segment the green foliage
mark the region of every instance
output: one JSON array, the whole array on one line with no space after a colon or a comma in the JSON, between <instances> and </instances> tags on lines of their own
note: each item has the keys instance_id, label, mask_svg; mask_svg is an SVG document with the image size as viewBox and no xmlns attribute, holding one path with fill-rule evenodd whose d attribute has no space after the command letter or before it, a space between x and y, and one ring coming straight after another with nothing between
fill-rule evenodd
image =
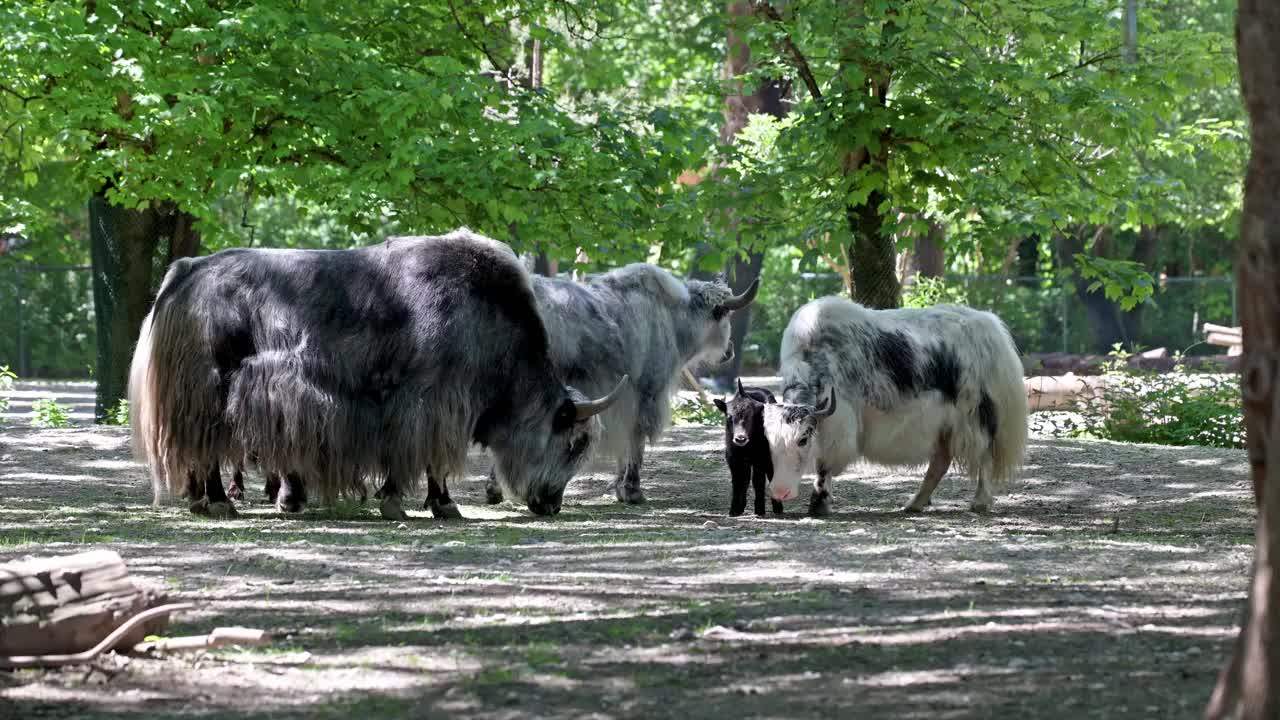
<instances>
[{"instance_id":1,"label":"green foliage","mask_svg":"<svg viewBox=\"0 0 1280 720\"><path fill-rule=\"evenodd\" d=\"M121 426L128 426L130 422L129 417L129 405L127 400L122 398L114 408L108 410L105 419L105 424Z\"/></svg>"},{"instance_id":2,"label":"green foliage","mask_svg":"<svg viewBox=\"0 0 1280 720\"><path fill-rule=\"evenodd\" d=\"M547 1L408 4L379 0L348 6L269 1L248 4L96 3L88 15L80 4L16 3L0 6L0 59L9 152L40 147L43 159L75 157L68 183L81 197L105 187L111 201L129 207L166 200L199 218L206 244L216 248L235 232L218 206L230 198L290 196L305 207L325 207L348 231L373 232L393 220L418 232L446 230L464 224L529 250L535 242L569 259L576 248L606 249L618 259L643 257L654 242L687 243L699 235L699 221L672 191L677 173L694 164L714 135L677 108L621 106L614 99L580 98L569 105L525 83L519 49L529 37L541 38L551 67L611 22L613 3L573 6ZM5 225L34 225L26 189L38 175L2 185L6 214ZM29 151L21 167L39 166Z\"/></svg>"},{"instance_id":3,"label":"green foliage","mask_svg":"<svg viewBox=\"0 0 1280 720\"><path fill-rule=\"evenodd\" d=\"M1128 311L1150 298L1154 290L1154 282L1150 274L1138 263L1131 261L1119 260L1076 254L1075 259L1082 277L1092 281L1087 288L1087 292L1095 292L1099 289L1103 290L1106 298L1118 302L1123 310Z\"/></svg>"},{"instance_id":4,"label":"green foliage","mask_svg":"<svg viewBox=\"0 0 1280 720\"><path fill-rule=\"evenodd\" d=\"M703 403L697 397L689 400L677 400L672 407L672 419L675 424L682 425L693 425L714 426L724 424L724 414L711 402Z\"/></svg>"},{"instance_id":5,"label":"green foliage","mask_svg":"<svg viewBox=\"0 0 1280 720\"><path fill-rule=\"evenodd\" d=\"M0 366L0 413L7 412L10 405L10 399L9 395L13 390L18 376L7 366ZM1 417L0 422L4 422Z\"/></svg>"},{"instance_id":6,"label":"green foliage","mask_svg":"<svg viewBox=\"0 0 1280 720\"><path fill-rule=\"evenodd\" d=\"M1238 375L1213 375L1189 373L1178 363L1172 373L1130 370L1124 362L1132 355L1117 346L1110 354L1111 359L1106 368L1107 387L1102 393L1081 399L1075 408L1085 420L1072 434L1118 441L1180 446L1205 446L1227 448L1243 448L1245 440L1240 379Z\"/></svg>"},{"instance_id":7,"label":"green foliage","mask_svg":"<svg viewBox=\"0 0 1280 720\"><path fill-rule=\"evenodd\" d=\"M776 246L767 250L761 275L761 289L751 309L751 329L745 344L744 362L773 368L777 367L782 336L793 313L810 300L827 295L841 293L843 289L841 280L833 277L815 277L815 273L830 272L811 255L807 255L798 248L785 246Z\"/></svg>"},{"instance_id":8,"label":"green foliage","mask_svg":"<svg viewBox=\"0 0 1280 720\"><path fill-rule=\"evenodd\" d=\"M941 278L933 278L916 274L911 283L904 288L902 307L907 308L925 308L940 304L965 304L966 300L964 293L959 289L951 287Z\"/></svg>"},{"instance_id":9,"label":"green foliage","mask_svg":"<svg viewBox=\"0 0 1280 720\"><path fill-rule=\"evenodd\" d=\"M71 423L67 409L59 404L52 398L41 398L33 403L32 416L32 424L38 427L49 428L65 428Z\"/></svg>"}]
</instances>

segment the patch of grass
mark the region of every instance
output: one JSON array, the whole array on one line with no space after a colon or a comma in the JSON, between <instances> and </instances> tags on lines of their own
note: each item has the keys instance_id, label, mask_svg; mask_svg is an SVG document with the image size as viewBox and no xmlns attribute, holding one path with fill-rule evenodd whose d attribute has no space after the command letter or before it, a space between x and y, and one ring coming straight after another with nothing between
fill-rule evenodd
<instances>
[{"instance_id":1,"label":"patch of grass","mask_svg":"<svg viewBox=\"0 0 1280 720\"><path fill-rule=\"evenodd\" d=\"M12 372L8 365L0 366L0 414L8 410L10 403L9 393L13 391L17 378L16 374ZM4 421L0 419L0 425Z\"/></svg>"},{"instance_id":2,"label":"patch of grass","mask_svg":"<svg viewBox=\"0 0 1280 720\"><path fill-rule=\"evenodd\" d=\"M32 405L32 424L38 427L47 428L64 428L70 425L69 413L66 408L62 406L53 398L41 398Z\"/></svg>"},{"instance_id":3,"label":"patch of grass","mask_svg":"<svg viewBox=\"0 0 1280 720\"><path fill-rule=\"evenodd\" d=\"M1202 446L1226 448L1244 448L1244 430L1239 375L1214 376L1188 373L1177 356L1173 372L1163 373L1130 369L1126 363L1132 355L1117 344L1109 355L1111 359L1104 367L1107 382L1105 391L1095 396L1085 396L1076 402L1075 410L1085 417L1083 425L1069 430L1070 436L1176 446Z\"/></svg>"},{"instance_id":4,"label":"patch of grass","mask_svg":"<svg viewBox=\"0 0 1280 720\"><path fill-rule=\"evenodd\" d=\"M130 422L129 407L127 399L121 398L113 409L108 410L105 417L106 424L120 426L128 426Z\"/></svg>"}]
</instances>

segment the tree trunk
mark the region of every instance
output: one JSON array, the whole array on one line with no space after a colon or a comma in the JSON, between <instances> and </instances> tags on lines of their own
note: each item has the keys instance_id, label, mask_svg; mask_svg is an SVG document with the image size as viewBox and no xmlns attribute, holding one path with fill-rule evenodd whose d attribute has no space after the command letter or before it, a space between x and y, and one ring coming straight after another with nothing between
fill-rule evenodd
<instances>
[{"instance_id":1,"label":"tree trunk","mask_svg":"<svg viewBox=\"0 0 1280 720\"><path fill-rule=\"evenodd\" d=\"M113 551L99 550L69 556L37 559L0 565L0 625L5 629L0 635L0 656L74 654L95 646L131 617L161 602L165 598L154 590L136 586L120 556ZM117 646L128 647L139 642L165 624L165 617L145 622L120 640Z\"/></svg>"},{"instance_id":2,"label":"tree trunk","mask_svg":"<svg viewBox=\"0 0 1280 720\"><path fill-rule=\"evenodd\" d=\"M158 214L154 208L131 210L111 205L103 194L97 194L90 200L89 211L91 251L97 335L97 360L94 372L97 383L95 417L101 423L126 395L128 369L134 345L151 300L153 259L158 241Z\"/></svg>"},{"instance_id":3,"label":"tree trunk","mask_svg":"<svg viewBox=\"0 0 1280 720\"><path fill-rule=\"evenodd\" d=\"M945 230L941 224L930 221L927 233L916 236L914 245L915 269L920 276L931 278L941 278L945 270Z\"/></svg>"},{"instance_id":4,"label":"tree trunk","mask_svg":"<svg viewBox=\"0 0 1280 720\"><path fill-rule=\"evenodd\" d=\"M1276 637L1276 619L1270 613L1280 602L1280 583L1275 582L1280 563L1280 458L1269 458L1273 446L1280 452L1280 397L1274 384L1280 380L1280 210L1280 4L1270 0L1241 0L1237 20L1237 49L1243 95L1251 119L1251 152L1245 183L1245 193L1237 271L1244 350L1242 380L1247 449L1258 512L1254 567L1242 625L1231 660L1222 672L1205 713L1212 720L1238 714L1241 720L1270 720L1280 713L1280 644Z\"/></svg>"},{"instance_id":5,"label":"tree trunk","mask_svg":"<svg viewBox=\"0 0 1280 720\"><path fill-rule=\"evenodd\" d=\"M750 70L750 48L745 39L734 27L734 22L745 22L753 14L751 3L735 0L728 3L727 11L731 20L727 33L727 48L724 77L737 91L725 95L724 120L719 139L725 144L732 144L741 130L746 127L751 113L767 114L779 119L786 115L785 94L782 83L775 79L762 80L751 94L745 94L739 77ZM736 240L745 257L737 254L727 263L726 276L735 294L742 292L761 274L764 258L763 249L757 249L753 244L743 244L742 232L738 232ZM731 321L731 339L735 357L728 366L717 369L715 379L718 386L727 387L737 378L741 369L746 335L749 331L752 309L748 307L732 314ZM736 232L741 222L749 223L752 219L743 216L742 208L735 208L735 217L732 226Z\"/></svg>"},{"instance_id":6,"label":"tree trunk","mask_svg":"<svg viewBox=\"0 0 1280 720\"><path fill-rule=\"evenodd\" d=\"M97 360L94 372L97 383L95 418L101 423L126 395L128 370L141 325L150 307L156 285L164 273L153 276L153 265L157 249L164 248L162 261L165 268L177 258L197 255L200 250L200 238L194 227L194 218L168 203L132 210L111 205L101 193L91 198L89 206L91 251L97 337Z\"/></svg>"},{"instance_id":7,"label":"tree trunk","mask_svg":"<svg viewBox=\"0 0 1280 720\"><path fill-rule=\"evenodd\" d=\"M863 205L846 207L846 219L853 238L852 244L848 246L846 260L850 270L853 300L869 308L883 309L900 307L901 302L901 290L896 271L896 249L894 239L885 229L883 219L878 209L885 199L879 191L873 191Z\"/></svg>"}]
</instances>

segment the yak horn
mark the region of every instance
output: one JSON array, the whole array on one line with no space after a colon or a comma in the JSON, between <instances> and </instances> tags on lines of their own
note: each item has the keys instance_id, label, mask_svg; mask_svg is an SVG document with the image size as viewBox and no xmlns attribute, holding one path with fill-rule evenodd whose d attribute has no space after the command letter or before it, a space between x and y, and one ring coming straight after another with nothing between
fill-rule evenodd
<instances>
[{"instance_id":1,"label":"yak horn","mask_svg":"<svg viewBox=\"0 0 1280 720\"><path fill-rule=\"evenodd\" d=\"M830 397L827 403L821 404L815 408L813 415L816 419L821 419L832 416L836 409L836 395L833 387L831 389Z\"/></svg>"},{"instance_id":2,"label":"yak horn","mask_svg":"<svg viewBox=\"0 0 1280 720\"><path fill-rule=\"evenodd\" d=\"M624 375L612 392L599 399L575 403L577 421L583 421L607 410L617 399L625 385L629 384L629 375Z\"/></svg>"},{"instance_id":3,"label":"yak horn","mask_svg":"<svg viewBox=\"0 0 1280 720\"><path fill-rule=\"evenodd\" d=\"M737 395L741 396L745 396L745 393L740 376L737 380Z\"/></svg>"},{"instance_id":4,"label":"yak horn","mask_svg":"<svg viewBox=\"0 0 1280 720\"><path fill-rule=\"evenodd\" d=\"M758 276L742 294L736 296L732 296L720 304L720 307L728 311L736 311L745 308L753 302L759 289L759 279Z\"/></svg>"}]
</instances>

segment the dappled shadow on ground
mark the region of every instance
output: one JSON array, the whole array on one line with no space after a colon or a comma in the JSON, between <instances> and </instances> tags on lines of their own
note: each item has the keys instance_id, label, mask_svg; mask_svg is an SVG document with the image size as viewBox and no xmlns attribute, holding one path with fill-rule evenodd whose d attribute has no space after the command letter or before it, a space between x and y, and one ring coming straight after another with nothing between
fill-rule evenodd
<instances>
[{"instance_id":1,"label":"dappled shadow on ground","mask_svg":"<svg viewBox=\"0 0 1280 720\"><path fill-rule=\"evenodd\" d=\"M377 520L375 509L349 505L291 517L251 504L236 521L194 519L174 503L154 510L145 476L128 458L124 429L10 430L0 433L0 560L108 546L122 554L135 574L201 606L170 629L174 635L233 624L270 629L276 638L268 647L170 659L137 659L110 674L77 670L0 674L0 716L41 718L150 716L282 718L412 717L442 715L469 718L578 717L1195 717L1226 651L1247 578L1253 517L1242 452L1034 440L1026 472L990 516L969 513L972 484L957 474L944 481L929 512L911 516L898 511L919 485L920 472L860 467L836 479L832 518L810 521L799 503L782 518L726 518L729 478L721 460L719 428L677 428L650 456L644 484L651 503L637 509L613 503L608 460L571 484L563 514L544 520L512 505L483 506L484 456L472 456L468 479L452 487L468 520L440 523L421 510L405 525Z\"/></svg>"}]
</instances>

